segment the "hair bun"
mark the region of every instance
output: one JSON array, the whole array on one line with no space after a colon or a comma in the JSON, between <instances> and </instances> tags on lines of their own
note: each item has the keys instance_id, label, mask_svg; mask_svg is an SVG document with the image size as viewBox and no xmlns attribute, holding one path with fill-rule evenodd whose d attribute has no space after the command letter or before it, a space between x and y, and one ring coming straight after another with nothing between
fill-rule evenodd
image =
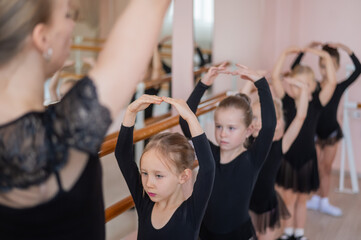
<instances>
[{"instance_id":1,"label":"hair bun","mask_svg":"<svg viewBox=\"0 0 361 240\"><path fill-rule=\"evenodd\" d=\"M251 100L248 95L247 95L243 93L239 93L235 94L235 96L243 99L249 104L251 104Z\"/></svg>"}]
</instances>

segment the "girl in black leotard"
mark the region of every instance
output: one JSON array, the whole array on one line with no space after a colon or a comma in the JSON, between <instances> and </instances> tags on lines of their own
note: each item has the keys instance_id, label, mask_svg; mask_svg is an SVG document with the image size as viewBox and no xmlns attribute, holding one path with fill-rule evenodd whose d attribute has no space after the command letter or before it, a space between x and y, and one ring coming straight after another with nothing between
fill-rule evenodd
<instances>
[{"instance_id":1,"label":"girl in black leotard","mask_svg":"<svg viewBox=\"0 0 361 240\"><path fill-rule=\"evenodd\" d=\"M179 100L156 96L144 95L128 106L119 135L115 151L115 155L119 166L127 183L135 204L138 214L138 239L161 240L167 240L171 239L182 240L186 239L197 240L201 223L213 185L215 166L209 143L196 117L189 108L184 100ZM133 159L133 130L137 112L145 109L151 104L159 104L163 101L174 106L182 117L186 120L189 125L195 150L199 161L199 169L192 195L186 200L183 194L182 185L189 181L192 175L192 166L195 159L194 150L185 137L177 133L164 133L154 136L147 145L140 160L140 170Z\"/></svg>"},{"instance_id":2,"label":"girl in black leotard","mask_svg":"<svg viewBox=\"0 0 361 240\"><path fill-rule=\"evenodd\" d=\"M302 126L307 113L308 103L308 86L302 82L295 79L289 79L288 83L301 89L300 103L297 109L297 113L289 128L284 133L284 123L283 116L282 103L279 99L274 99L274 103L276 111L277 123L272 145L271 149L265 162L263 165L254 188L250 204L250 214L259 240L275 240L275 232L280 226L281 219L286 219L290 217L289 213L282 198L275 190L275 183L278 170L280 166L283 155L290 147L297 136ZM258 101L255 101L252 106L254 117L253 123L254 127L253 137L257 138L261 124L260 122L261 114L260 106Z\"/></svg>"},{"instance_id":3,"label":"girl in black leotard","mask_svg":"<svg viewBox=\"0 0 361 240\"><path fill-rule=\"evenodd\" d=\"M217 145L210 142L216 166L216 172L214 186L202 224L200 236L201 240L223 240L256 239L255 233L248 212L250 199L254 184L260 169L267 155L271 145L274 133L276 122L275 112L267 80L256 72L239 65L238 70L233 73L253 82L258 90L261 105L262 119L262 127L258 137L250 148L246 149L244 145L245 141L251 134L252 111L249 98L245 95L233 96L228 97L221 101L215 112L215 134ZM226 72L224 64L219 67L212 67L201 81L197 85L193 91L187 102L194 113L196 110L201 98L206 90L211 85L218 74ZM183 131L187 137L191 137L184 120L180 119L180 123Z\"/></svg>"},{"instance_id":4,"label":"girl in black leotard","mask_svg":"<svg viewBox=\"0 0 361 240\"><path fill-rule=\"evenodd\" d=\"M316 131L317 121L322 109L330 100L336 85L336 81L335 72L330 55L324 51L309 48L304 50L313 53L325 59L328 80L320 89L314 78L313 72L311 68L304 66L297 66L289 75L309 85L309 103L307 115L299 134L282 160L280 169L277 178L277 184L283 188L281 194L291 214L291 218L285 221L285 226L284 235L279 239L292 239L293 233L296 239L306 239L304 236L304 227L307 213L306 206L307 197L310 192L315 191L319 188L319 182L317 164L317 158L314 140L314 136ZM286 123L286 132L296 114L296 108L299 104L300 90L288 85L284 90L281 80L281 70L286 57L288 54L301 51L297 48L288 48L281 55L272 73L272 82L276 95L282 99Z\"/></svg>"},{"instance_id":5,"label":"girl in black leotard","mask_svg":"<svg viewBox=\"0 0 361 240\"><path fill-rule=\"evenodd\" d=\"M340 43L335 44L333 43L323 44L319 42L312 42L309 47L316 47L323 45L322 49L328 52L331 56L336 70L338 70L340 66L340 56L337 49L342 49L350 56L355 68L354 72L346 79L338 83L330 101L323 110L318 121L316 133L317 133L316 147L318 156L320 179L320 190L307 203L307 207L310 209L317 210L335 216L342 216L342 211L341 209L330 204L328 198L330 186L330 178L332 166L334 161L339 141L343 136L342 130L337 120L337 111L340 100L345 90L357 79L361 72L361 64L350 48ZM327 76L325 73L325 63L321 58L319 62L320 71L322 76L321 85L327 80ZM291 67L293 68L299 64L304 54L301 52Z\"/></svg>"}]
</instances>

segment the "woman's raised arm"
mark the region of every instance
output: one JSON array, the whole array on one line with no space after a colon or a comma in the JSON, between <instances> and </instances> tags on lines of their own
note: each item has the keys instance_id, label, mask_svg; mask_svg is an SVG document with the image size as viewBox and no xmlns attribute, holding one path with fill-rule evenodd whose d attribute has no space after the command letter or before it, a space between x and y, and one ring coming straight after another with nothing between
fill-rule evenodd
<instances>
[{"instance_id":1,"label":"woman's raised arm","mask_svg":"<svg viewBox=\"0 0 361 240\"><path fill-rule=\"evenodd\" d=\"M100 101L103 104L109 109L113 117L118 114L122 107L126 106L136 87L146 69L149 62L160 31L165 13L171 0L131 0L125 11L116 22L114 27L108 38L103 50L102 50L94 67L89 74L90 78L95 82Z\"/></svg>"}]
</instances>

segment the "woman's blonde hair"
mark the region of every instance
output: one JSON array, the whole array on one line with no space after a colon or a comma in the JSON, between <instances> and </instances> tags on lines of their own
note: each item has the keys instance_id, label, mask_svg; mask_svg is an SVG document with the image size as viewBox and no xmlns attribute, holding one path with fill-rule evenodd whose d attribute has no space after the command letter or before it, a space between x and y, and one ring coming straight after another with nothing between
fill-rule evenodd
<instances>
[{"instance_id":1,"label":"woman's blonde hair","mask_svg":"<svg viewBox=\"0 0 361 240\"><path fill-rule=\"evenodd\" d=\"M35 26L40 23L48 23L50 20L52 11L52 1L46 0L0 0L0 65L2 65L10 60L19 52L20 52L23 46L24 40L27 36L31 34Z\"/></svg>"}]
</instances>

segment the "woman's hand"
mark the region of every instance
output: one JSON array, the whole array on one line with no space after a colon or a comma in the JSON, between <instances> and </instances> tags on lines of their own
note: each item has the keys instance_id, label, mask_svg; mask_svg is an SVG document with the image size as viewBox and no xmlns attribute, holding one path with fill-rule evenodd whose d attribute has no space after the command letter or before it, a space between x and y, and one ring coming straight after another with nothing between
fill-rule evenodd
<instances>
[{"instance_id":1,"label":"woman's hand","mask_svg":"<svg viewBox=\"0 0 361 240\"><path fill-rule=\"evenodd\" d=\"M202 83L208 86L211 86L218 75L223 73L224 74L228 74L232 73L228 71L226 69L227 62L225 62L220 65L221 66L215 67L211 67L201 80Z\"/></svg>"}]
</instances>

